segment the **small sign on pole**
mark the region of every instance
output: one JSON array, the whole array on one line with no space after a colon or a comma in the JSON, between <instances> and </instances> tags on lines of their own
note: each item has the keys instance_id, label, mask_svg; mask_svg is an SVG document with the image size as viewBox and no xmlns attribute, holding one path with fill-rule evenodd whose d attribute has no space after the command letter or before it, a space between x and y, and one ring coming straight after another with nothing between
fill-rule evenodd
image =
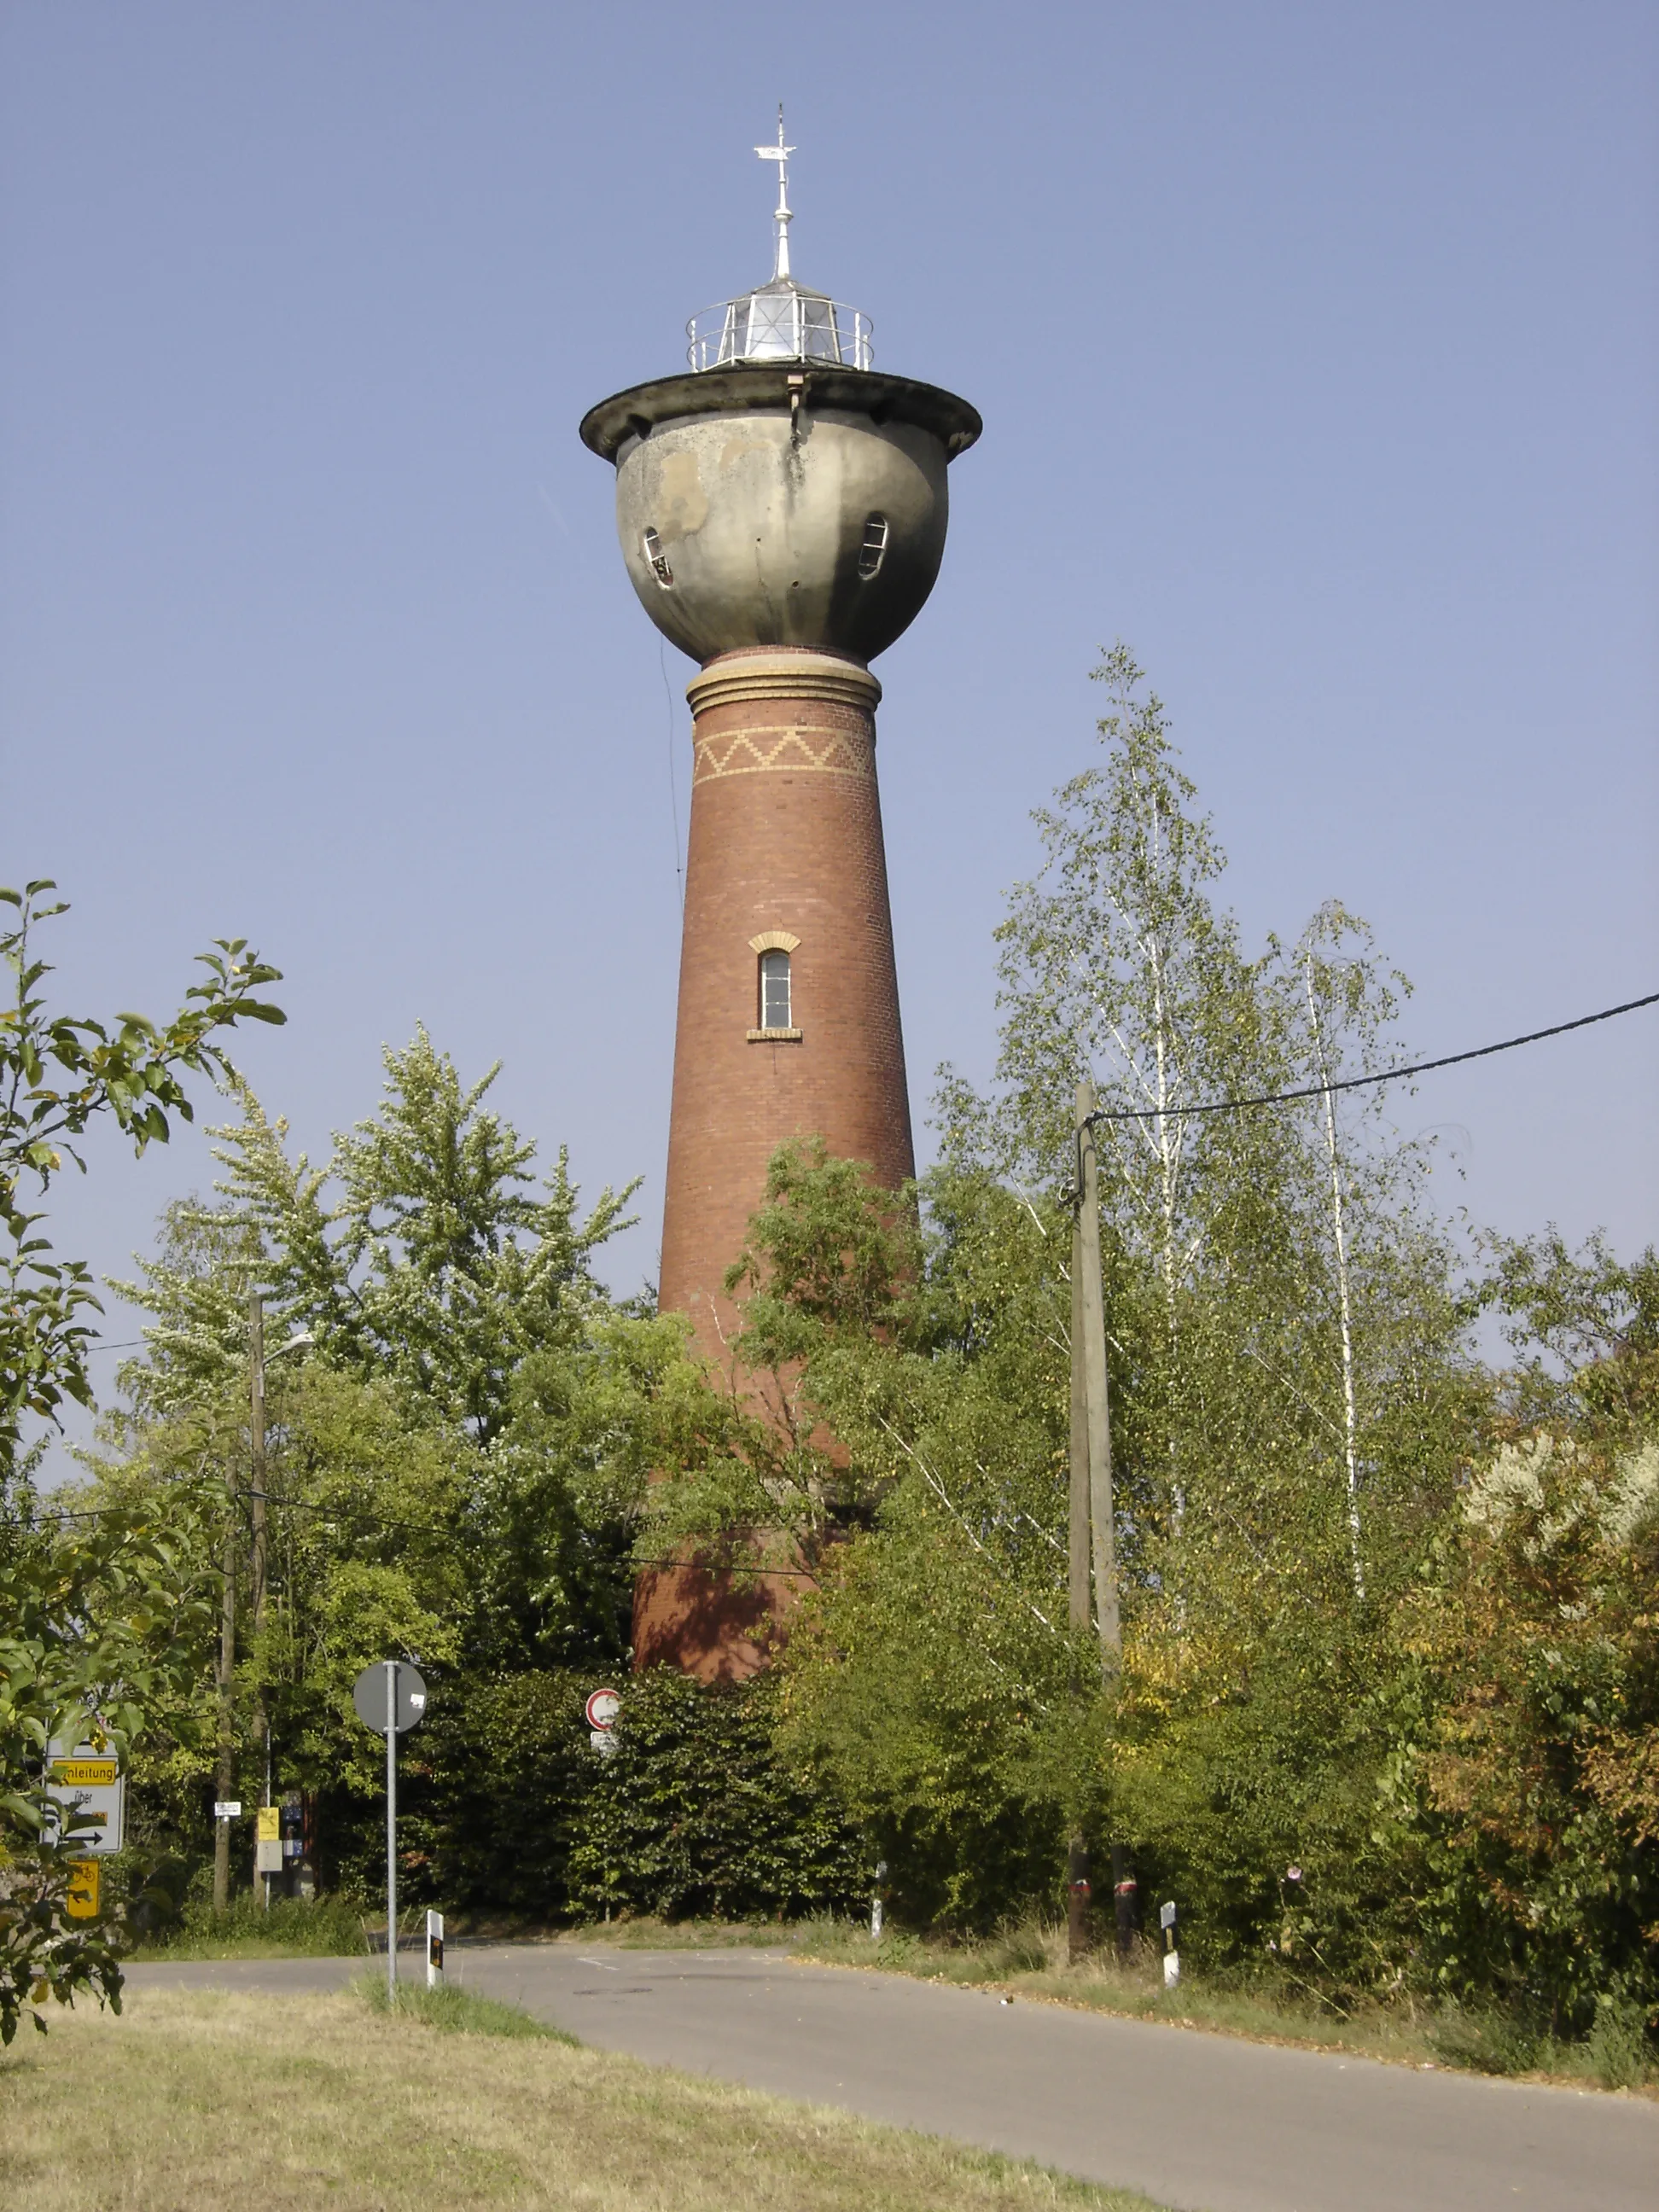
<instances>
[{"instance_id":1,"label":"small sign on pole","mask_svg":"<svg viewBox=\"0 0 1659 2212\"><path fill-rule=\"evenodd\" d=\"M283 1847L281 1835L281 1808L274 1805L255 1808L255 1872L266 1875L281 1873L283 1865Z\"/></svg>"},{"instance_id":2,"label":"small sign on pole","mask_svg":"<svg viewBox=\"0 0 1659 2212\"><path fill-rule=\"evenodd\" d=\"M613 1688L604 1686L592 1691L586 1699L585 1711L590 1733L590 1741L594 1751L602 1757L611 1755L617 1749L615 1729L622 1703L620 1694Z\"/></svg>"},{"instance_id":3,"label":"small sign on pole","mask_svg":"<svg viewBox=\"0 0 1659 2212\"><path fill-rule=\"evenodd\" d=\"M243 1811L240 1800L215 1800L214 1816L216 1820L226 1820L239 1818Z\"/></svg>"},{"instance_id":4,"label":"small sign on pole","mask_svg":"<svg viewBox=\"0 0 1659 2212\"><path fill-rule=\"evenodd\" d=\"M426 1685L417 1668L409 1662L389 1660L364 1668L354 1684L352 1702L364 1725L386 1736L387 1974L388 1996L395 2000L397 1977L396 1746L398 1735L418 1724L424 1717L427 1702Z\"/></svg>"},{"instance_id":5,"label":"small sign on pole","mask_svg":"<svg viewBox=\"0 0 1659 2212\"><path fill-rule=\"evenodd\" d=\"M444 1981L444 1922L442 1913L429 1909L427 1914L427 1985L429 1989L442 1987Z\"/></svg>"},{"instance_id":6,"label":"small sign on pole","mask_svg":"<svg viewBox=\"0 0 1659 2212\"><path fill-rule=\"evenodd\" d=\"M72 1862L73 1881L66 1894L65 1904L68 1917L76 1919L96 1918L100 1910L100 1871L95 1857Z\"/></svg>"}]
</instances>

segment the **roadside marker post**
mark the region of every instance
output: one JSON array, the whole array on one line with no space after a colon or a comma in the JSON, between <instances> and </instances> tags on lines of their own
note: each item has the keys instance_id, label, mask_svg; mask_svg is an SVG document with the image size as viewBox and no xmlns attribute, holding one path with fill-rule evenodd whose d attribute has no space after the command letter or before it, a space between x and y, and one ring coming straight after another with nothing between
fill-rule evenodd
<instances>
[{"instance_id":1,"label":"roadside marker post","mask_svg":"<svg viewBox=\"0 0 1659 2212\"><path fill-rule=\"evenodd\" d=\"M386 1818L387 1987L389 2002L395 2002L397 1981L397 1881L396 1838L397 1736L415 1726L425 1717L427 1687L416 1667L407 1662L388 1660L366 1667L353 1683L353 1705L364 1725L386 1737Z\"/></svg>"},{"instance_id":2,"label":"roadside marker post","mask_svg":"<svg viewBox=\"0 0 1659 2212\"><path fill-rule=\"evenodd\" d=\"M1164 1942L1164 1986L1173 1988L1180 1983L1180 1961L1176 1929L1176 1906L1172 1899L1160 1905L1159 1920Z\"/></svg>"},{"instance_id":3,"label":"roadside marker post","mask_svg":"<svg viewBox=\"0 0 1659 2212\"><path fill-rule=\"evenodd\" d=\"M444 1983L444 1920L441 1913L428 1909L426 1918L427 1937L427 1964L426 1982L428 1989L441 1988Z\"/></svg>"},{"instance_id":4,"label":"roadside marker post","mask_svg":"<svg viewBox=\"0 0 1659 2212\"><path fill-rule=\"evenodd\" d=\"M886 1881L889 1870L886 1860L878 1860L875 1867L875 1886L872 1893L871 1922L872 1941L879 1942L882 1936L884 1923L884 1898L883 1886Z\"/></svg>"}]
</instances>

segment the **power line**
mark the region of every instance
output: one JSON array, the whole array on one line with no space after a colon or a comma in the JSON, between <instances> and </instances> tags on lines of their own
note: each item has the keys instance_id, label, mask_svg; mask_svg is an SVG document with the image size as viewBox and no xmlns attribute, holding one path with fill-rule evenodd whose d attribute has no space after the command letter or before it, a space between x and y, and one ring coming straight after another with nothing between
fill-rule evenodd
<instances>
[{"instance_id":1,"label":"power line","mask_svg":"<svg viewBox=\"0 0 1659 2212\"><path fill-rule=\"evenodd\" d=\"M1269 1105L1303 1100L1398 1080L1510 1050L1589 1026L1659 1003L1659 992L1607 1009L1502 1042L1411 1065L1275 1093L1172 1108L1098 1109L1087 1118L1091 1122L1154 1120L1234 1112Z\"/></svg>"}]
</instances>

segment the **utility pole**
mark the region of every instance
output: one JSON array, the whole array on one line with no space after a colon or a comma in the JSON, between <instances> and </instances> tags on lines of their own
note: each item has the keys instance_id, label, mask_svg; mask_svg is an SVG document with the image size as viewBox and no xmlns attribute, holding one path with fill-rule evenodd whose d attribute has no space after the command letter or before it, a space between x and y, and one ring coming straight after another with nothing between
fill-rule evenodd
<instances>
[{"instance_id":1,"label":"utility pole","mask_svg":"<svg viewBox=\"0 0 1659 2212\"><path fill-rule=\"evenodd\" d=\"M1101 1251L1097 1158L1091 1118L1097 1104L1094 1084L1086 1080L1077 1087L1075 1108L1079 1174L1079 1257L1082 1274L1083 1362L1085 1394L1095 1599L1104 1674L1110 1680L1121 1667L1121 1634L1115 1550L1115 1521Z\"/></svg>"},{"instance_id":2,"label":"utility pole","mask_svg":"<svg viewBox=\"0 0 1659 2212\"><path fill-rule=\"evenodd\" d=\"M1074 1626L1088 1626L1091 1565L1103 1680L1109 1687L1121 1671L1121 1629L1115 1542L1115 1510L1100 1231L1098 1164L1092 1119L1097 1099L1092 1082L1085 1080L1075 1092L1076 1194L1073 1244L1070 1571L1071 1616ZM1111 1846L1116 1946L1120 1958L1127 1960L1133 1941L1135 1885L1122 1844ZM1074 1960L1083 1948L1083 1915L1089 1893L1086 1850L1079 1837L1072 1843L1068 1948Z\"/></svg>"},{"instance_id":3,"label":"utility pole","mask_svg":"<svg viewBox=\"0 0 1659 2212\"><path fill-rule=\"evenodd\" d=\"M250 1497L252 1510L251 1586L255 1683L255 1738L263 1743L265 1764L264 1803L268 1807L271 1801L270 1726L264 1691L264 1640L267 1571L267 1512L265 1454L265 1390L263 1300L256 1291L249 1298L250 1419ZM258 1873L257 1846L252 1880L256 1896L263 1890L266 1910L270 1903L270 1877Z\"/></svg>"},{"instance_id":4,"label":"utility pole","mask_svg":"<svg viewBox=\"0 0 1659 2212\"><path fill-rule=\"evenodd\" d=\"M237 1501L234 1460L227 1464L226 1513L222 1561L223 1587L217 1682L219 1698L216 1793L221 1803L230 1800L234 1785L235 1759L233 1704L236 1631L236 1528ZM224 1912L228 1905L230 1823L228 1817L216 1815L213 1901L215 1912Z\"/></svg>"},{"instance_id":5,"label":"utility pole","mask_svg":"<svg viewBox=\"0 0 1659 2212\"><path fill-rule=\"evenodd\" d=\"M1081 1178L1073 1202L1070 1273L1071 1314L1068 1588L1070 1624L1074 1632L1087 1632L1091 1624L1090 1475L1087 1391L1082 1350L1085 1332L1081 1255ZM1068 1844L1067 1887L1068 1959L1075 1964L1086 1950L1086 1915L1091 1893L1088 1846L1083 1833L1074 1831Z\"/></svg>"}]
</instances>

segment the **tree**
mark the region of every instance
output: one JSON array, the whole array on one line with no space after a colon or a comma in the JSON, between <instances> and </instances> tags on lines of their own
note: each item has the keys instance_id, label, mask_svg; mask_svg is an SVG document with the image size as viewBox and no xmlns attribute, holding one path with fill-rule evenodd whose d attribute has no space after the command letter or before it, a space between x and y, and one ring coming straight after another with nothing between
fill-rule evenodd
<instances>
[{"instance_id":1,"label":"tree","mask_svg":"<svg viewBox=\"0 0 1659 2212\"><path fill-rule=\"evenodd\" d=\"M84 1262L55 1261L40 1227L45 1214L24 1211L23 1186L43 1196L67 1159L85 1172L75 1143L94 1121L107 1117L130 1138L136 1154L170 1136L171 1117L193 1118L182 1079L187 1073L225 1073L229 1067L216 1033L248 1019L279 1024L286 1017L254 994L281 976L238 940L217 940L216 950L198 957L207 978L186 991L184 1008L163 1026L132 1012L108 1023L51 1012L40 989L51 969L31 942L40 923L67 910L67 902L40 903L57 886L40 878L19 891L0 888L0 902L15 912L15 923L0 931L0 948L15 981L13 1001L0 1016L0 1226L7 1243L0 1256L0 1470L10 1471L21 1446L22 1420L30 1413L54 1422L64 1401L91 1404L86 1355L100 1307Z\"/></svg>"},{"instance_id":2,"label":"tree","mask_svg":"<svg viewBox=\"0 0 1659 2212\"><path fill-rule=\"evenodd\" d=\"M514 1370L530 1352L566 1335L592 1291L591 1254L627 1223L623 1212L638 1182L619 1193L603 1192L585 1224L576 1223L577 1196L563 1148L539 1198L528 1194L534 1146L483 1104L500 1064L465 1091L449 1058L434 1051L422 1028L404 1051L385 1053L387 1081L380 1112L337 1140L331 1170L341 1185L339 1261L355 1290L355 1328L366 1361L396 1371L416 1389L441 1399L483 1444L495 1439L507 1418Z\"/></svg>"},{"instance_id":3,"label":"tree","mask_svg":"<svg viewBox=\"0 0 1659 2212\"><path fill-rule=\"evenodd\" d=\"M613 1304L592 1274L592 1252L620 1224L626 1198L606 1192L584 1218L564 1155L538 1191L532 1146L483 1103L494 1073L470 1088L422 1030L404 1052L387 1051L386 1098L319 1169L289 1152L288 1126L233 1080L239 1118L213 1131L222 1175L213 1194L169 1208L158 1248L118 1289L149 1314L145 1354L120 1370L128 1405L106 1419L94 1498L153 1508L199 1462L234 1492L247 1467L248 1295L263 1295L272 1339L295 1346L295 1357L268 1364L263 1493L270 1532L262 1631L242 1632L232 1695L241 1755L264 1763L257 1726L269 1719L280 1780L322 1793L337 1863L378 1784L348 1693L364 1660L400 1649L450 1676L514 1674L598 1653L613 1665L628 1650L631 1549L647 1474L690 1452L720 1403L696 1377L678 1323ZM191 1727L153 1738L143 1757L145 1800L157 1822L194 1849L206 1796L203 1723L215 1691L204 1666Z\"/></svg>"},{"instance_id":4,"label":"tree","mask_svg":"<svg viewBox=\"0 0 1659 2212\"><path fill-rule=\"evenodd\" d=\"M192 1118L184 1076L228 1071L217 1033L246 1019L281 1024L282 1012L254 994L280 976L236 939L200 957L208 977L187 991L183 1009L163 1026L130 1012L108 1023L51 1012L41 988L51 970L32 943L39 924L65 910L64 902L40 903L56 886L43 878L0 895L16 919L0 936L15 994L0 1019L0 1507L7 1524L0 1550L0 2038L9 2043L27 2006L89 1989L118 2003L120 1978L106 1929L72 1923L64 1905L76 1831L64 1827L46 1784L46 1755L54 1735L96 1724L121 1753L178 1680L200 1601L176 1532L189 1521L188 1502L177 1498L161 1527L94 1516L87 1529L47 1536L37 1514L21 1431L29 1414L55 1424L65 1401L91 1403L86 1356L100 1308L85 1263L52 1259L40 1211L25 1211L24 1185L43 1196L66 1159L85 1170L75 1145L96 1120L110 1118L139 1152L169 1136L173 1118Z\"/></svg>"},{"instance_id":5,"label":"tree","mask_svg":"<svg viewBox=\"0 0 1659 2212\"><path fill-rule=\"evenodd\" d=\"M1257 1954L1284 1914L1274 1862L1319 1869L1319 1906L1303 1934L1359 1980L1384 1971L1370 1931L1390 1875L1367 1840L1400 1657L1389 1639L1389 1606L1431 1547L1482 1419L1446 1242L1421 1205L1421 1159L1392 1135L1381 1100L1346 1111L1329 1093L1285 1109L1231 1110L1237 1098L1321 1085L1383 1064L1403 986L1383 973L1361 925L1332 904L1291 949L1274 937L1252 954L1216 898L1226 860L1176 758L1164 711L1121 647L1105 659L1104 762L1069 781L1038 818L1046 866L1013 892L1000 935L1003 1030L997 1090L982 1099L947 1073L939 1103L945 1159L922 1187L921 1259L872 1333L824 1328L811 1271L793 1260L775 1272L797 1334L773 1326L805 1412L834 1437L872 1507L794 1635L787 1661L803 1740L835 1746L841 1782L934 1869L935 1892L972 1907L969 1822L1003 1817L1024 1834L1058 1837L1060 1814L1134 1837L1148 1867L1203 1904L1213 1955ZM1065 1625L1071 1096L1080 1074L1096 1079L1126 1663L1115 1698L1085 1700ZM803 1207L796 1225L841 1265L860 1248Z\"/></svg>"},{"instance_id":6,"label":"tree","mask_svg":"<svg viewBox=\"0 0 1659 2212\"><path fill-rule=\"evenodd\" d=\"M12 1547L0 1576L0 2042L10 2043L25 2011L45 2033L42 2002L72 2002L76 1992L90 1989L119 2009L118 1916L82 1924L68 1917L66 1899L85 1826L48 1795L45 1778L52 1745L100 1736L125 1763L139 1735L182 1692L211 1622L208 1593L191 1566L191 1500L173 1498L166 1524L112 1511L58 1527L37 1546Z\"/></svg>"}]
</instances>

